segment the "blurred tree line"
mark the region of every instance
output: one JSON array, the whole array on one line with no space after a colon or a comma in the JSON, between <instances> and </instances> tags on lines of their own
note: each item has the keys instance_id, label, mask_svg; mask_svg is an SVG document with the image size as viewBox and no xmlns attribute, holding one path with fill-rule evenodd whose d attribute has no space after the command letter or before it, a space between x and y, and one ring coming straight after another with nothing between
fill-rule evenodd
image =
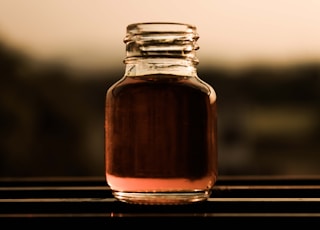
<instances>
[{"instance_id":1,"label":"blurred tree line","mask_svg":"<svg viewBox=\"0 0 320 230\"><path fill-rule=\"evenodd\" d=\"M104 102L106 89L123 75L123 69L118 69L95 72L74 72L59 62L40 63L36 62L26 55L9 47L0 42L0 177L55 176L104 176ZM232 71L225 68L199 68L198 76L215 87L218 97L219 173L228 175L233 174L320 174L320 145L319 141L320 133L320 63L314 62L284 67L254 66L237 71Z\"/></svg>"}]
</instances>

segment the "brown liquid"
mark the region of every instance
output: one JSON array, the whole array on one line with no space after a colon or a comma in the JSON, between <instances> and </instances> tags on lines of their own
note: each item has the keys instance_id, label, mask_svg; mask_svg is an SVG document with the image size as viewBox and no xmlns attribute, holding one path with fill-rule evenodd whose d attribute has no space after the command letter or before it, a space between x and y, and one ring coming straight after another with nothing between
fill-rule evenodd
<instances>
[{"instance_id":1,"label":"brown liquid","mask_svg":"<svg viewBox=\"0 0 320 230\"><path fill-rule=\"evenodd\" d=\"M172 75L150 75L137 78L128 77L111 87L108 91L106 103L106 118L105 122L106 138L106 173L117 178L152 178L165 179L184 178L191 181L216 176L217 170L216 116L216 95L211 87L197 78L191 77L180 77Z\"/></svg>"}]
</instances>

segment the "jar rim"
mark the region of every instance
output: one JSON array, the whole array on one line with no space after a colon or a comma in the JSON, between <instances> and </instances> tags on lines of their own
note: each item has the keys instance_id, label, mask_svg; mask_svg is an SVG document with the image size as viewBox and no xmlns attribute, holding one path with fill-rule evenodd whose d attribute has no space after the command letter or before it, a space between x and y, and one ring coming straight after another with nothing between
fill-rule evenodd
<instances>
[{"instance_id":1,"label":"jar rim","mask_svg":"<svg viewBox=\"0 0 320 230\"><path fill-rule=\"evenodd\" d=\"M130 33L134 33L136 34L150 32L178 32L191 33L195 33L197 27L191 24L178 22L139 22L137 23L133 23L128 25L127 28L127 32Z\"/></svg>"}]
</instances>

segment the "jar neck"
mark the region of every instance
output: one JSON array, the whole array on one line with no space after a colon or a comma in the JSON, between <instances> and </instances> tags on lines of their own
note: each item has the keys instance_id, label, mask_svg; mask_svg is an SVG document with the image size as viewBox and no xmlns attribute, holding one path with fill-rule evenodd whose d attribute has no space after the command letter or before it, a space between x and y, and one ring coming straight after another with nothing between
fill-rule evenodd
<instances>
[{"instance_id":1,"label":"jar neck","mask_svg":"<svg viewBox=\"0 0 320 230\"><path fill-rule=\"evenodd\" d=\"M196 42L199 38L195 27L187 24L175 23L139 23L135 24L132 24L127 27L127 33L124 42L126 45L126 55L124 62L126 65L126 76L153 74L170 74L190 76L196 74L196 65L198 64L198 60L196 56L196 50L199 48Z\"/></svg>"},{"instance_id":2,"label":"jar neck","mask_svg":"<svg viewBox=\"0 0 320 230\"><path fill-rule=\"evenodd\" d=\"M126 62L125 75L128 76L138 76L156 74L166 74L184 76L194 76L198 73L196 67L192 61L184 59L172 58L138 58L136 59L132 59L128 62Z\"/></svg>"}]
</instances>

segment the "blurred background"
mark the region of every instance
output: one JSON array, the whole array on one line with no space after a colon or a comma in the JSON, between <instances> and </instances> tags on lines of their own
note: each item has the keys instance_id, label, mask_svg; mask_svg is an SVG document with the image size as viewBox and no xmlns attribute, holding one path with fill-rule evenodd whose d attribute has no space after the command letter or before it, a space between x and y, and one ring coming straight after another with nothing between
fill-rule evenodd
<instances>
[{"instance_id":1,"label":"blurred background","mask_svg":"<svg viewBox=\"0 0 320 230\"><path fill-rule=\"evenodd\" d=\"M181 0L150 1L146 0L126 1L96 0L0 0L0 177L83 176L104 176L104 103L106 89L123 76L124 70L123 59L125 55L124 39L126 26L131 23L153 21L180 22L194 24L200 34L198 57L200 61L198 68L199 77L212 85L218 94L219 175L311 175L320 174L320 0L270 0L266 1L244 0L201 0L197 1Z\"/></svg>"}]
</instances>

